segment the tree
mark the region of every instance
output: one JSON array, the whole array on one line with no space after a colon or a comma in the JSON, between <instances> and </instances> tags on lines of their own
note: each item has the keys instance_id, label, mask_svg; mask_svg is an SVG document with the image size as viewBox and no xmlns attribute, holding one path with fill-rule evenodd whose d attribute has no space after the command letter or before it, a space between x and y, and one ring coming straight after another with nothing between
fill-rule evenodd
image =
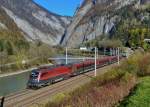
<instances>
[{"instance_id":1,"label":"tree","mask_svg":"<svg viewBox=\"0 0 150 107\"><path fill-rule=\"evenodd\" d=\"M8 41L6 41L5 47L8 54L9 55L13 55L13 49L12 44Z\"/></svg>"},{"instance_id":2,"label":"tree","mask_svg":"<svg viewBox=\"0 0 150 107\"><path fill-rule=\"evenodd\" d=\"M4 51L4 44L3 40L0 40L0 52Z\"/></svg>"}]
</instances>

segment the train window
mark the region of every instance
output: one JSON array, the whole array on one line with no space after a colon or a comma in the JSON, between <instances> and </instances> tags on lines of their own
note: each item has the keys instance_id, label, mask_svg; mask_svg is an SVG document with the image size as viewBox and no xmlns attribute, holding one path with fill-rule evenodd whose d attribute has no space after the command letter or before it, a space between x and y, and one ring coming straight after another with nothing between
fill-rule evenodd
<instances>
[{"instance_id":1,"label":"train window","mask_svg":"<svg viewBox=\"0 0 150 107\"><path fill-rule=\"evenodd\" d=\"M40 73L36 71L38 70L33 70L31 74L31 77L36 78L37 78L39 74Z\"/></svg>"}]
</instances>

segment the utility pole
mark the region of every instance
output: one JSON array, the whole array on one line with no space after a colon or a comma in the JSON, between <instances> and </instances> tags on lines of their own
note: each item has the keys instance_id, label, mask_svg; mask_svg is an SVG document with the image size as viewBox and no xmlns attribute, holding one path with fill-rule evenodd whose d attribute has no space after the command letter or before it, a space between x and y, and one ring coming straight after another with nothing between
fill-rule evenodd
<instances>
[{"instance_id":1,"label":"utility pole","mask_svg":"<svg viewBox=\"0 0 150 107\"><path fill-rule=\"evenodd\" d=\"M118 66L120 63L120 56L119 47L118 50Z\"/></svg>"},{"instance_id":2,"label":"utility pole","mask_svg":"<svg viewBox=\"0 0 150 107\"><path fill-rule=\"evenodd\" d=\"M97 60L99 58L98 47L97 49Z\"/></svg>"},{"instance_id":3,"label":"utility pole","mask_svg":"<svg viewBox=\"0 0 150 107\"><path fill-rule=\"evenodd\" d=\"M111 52L113 52L111 47L110 49L110 56L113 56L113 53Z\"/></svg>"},{"instance_id":4,"label":"utility pole","mask_svg":"<svg viewBox=\"0 0 150 107\"><path fill-rule=\"evenodd\" d=\"M68 50L66 46L66 66L68 63Z\"/></svg>"},{"instance_id":5,"label":"utility pole","mask_svg":"<svg viewBox=\"0 0 150 107\"><path fill-rule=\"evenodd\" d=\"M113 56L116 56L116 48L113 48Z\"/></svg>"},{"instance_id":6,"label":"utility pole","mask_svg":"<svg viewBox=\"0 0 150 107\"><path fill-rule=\"evenodd\" d=\"M97 68L97 59L96 61L97 57L97 48L95 46L95 76L97 76L97 70L96 72Z\"/></svg>"},{"instance_id":7,"label":"utility pole","mask_svg":"<svg viewBox=\"0 0 150 107\"><path fill-rule=\"evenodd\" d=\"M0 72L2 72L3 62L3 58L2 60L3 54L4 53L0 52Z\"/></svg>"},{"instance_id":8,"label":"utility pole","mask_svg":"<svg viewBox=\"0 0 150 107\"><path fill-rule=\"evenodd\" d=\"M0 55L0 74L2 71L2 64L1 57L1 53Z\"/></svg>"},{"instance_id":9,"label":"utility pole","mask_svg":"<svg viewBox=\"0 0 150 107\"><path fill-rule=\"evenodd\" d=\"M104 57L106 53L106 48L104 46Z\"/></svg>"}]
</instances>

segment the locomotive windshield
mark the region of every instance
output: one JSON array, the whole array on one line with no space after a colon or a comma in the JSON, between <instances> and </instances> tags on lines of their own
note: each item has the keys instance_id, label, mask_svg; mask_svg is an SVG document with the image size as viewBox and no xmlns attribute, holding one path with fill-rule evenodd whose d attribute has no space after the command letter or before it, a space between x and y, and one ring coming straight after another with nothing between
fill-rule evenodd
<instances>
[{"instance_id":1,"label":"locomotive windshield","mask_svg":"<svg viewBox=\"0 0 150 107\"><path fill-rule=\"evenodd\" d=\"M37 78L39 74L40 73L36 70L33 70L30 76L33 78Z\"/></svg>"}]
</instances>

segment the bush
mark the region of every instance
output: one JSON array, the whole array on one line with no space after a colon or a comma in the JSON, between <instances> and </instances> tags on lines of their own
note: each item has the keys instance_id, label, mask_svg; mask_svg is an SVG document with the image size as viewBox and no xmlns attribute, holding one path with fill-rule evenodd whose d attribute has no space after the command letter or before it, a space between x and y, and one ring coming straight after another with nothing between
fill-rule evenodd
<instances>
[{"instance_id":1,"label":"bush","mask_svg":"<svg viewBox=\"0 0 150 107\"><path fill-rule=\"evenodd\" d=\"M103 75L99 76L95 78L89 83L75 90L64 97L64 95L63 94L63 99L59 100L55 99L55 100L48 103L46 107L87 107L104 106L102 107L108 106L112 106L119 102L119 101L123 99L123 97L127 96L132 88L136 85L136 77L132 74L127 72L123 69L121 67L123 66L116 66L108 72ZM70 97L65 97L68 96Z\"/></svg>"},{"instance_id":2,"label":"bush","mask_svg":"<svg viewBox=\"0 0 150 107\"><path fill-rule=\"evenodd\" d=\"M134 55L133 55L127 59L127 60L123 62L122 67L124 69L128 72L132 73L137 74L137 73L139 70L139 62L143 56L144 55L140 52L138 52Z\"/></svg>"},{"instance_id":3,"label":"bush","mask_svg":"<svg viewBox=\"0 0 150 107\"><path fill-rule=\"evenodd\" d=\"M142 76L149 75L150 75L150 54L146 54L139 62L139 70L138 74Z\"/></svg>"},{"instance_id":4,"label":"bush","mask_svg":"<svg viewBox=\"0 0 150 107\"><path fill-rule=\"evenodd\" d=\"M102 85L102 84L98 86L97 84L92 84L92 82L89 84L85 86L80 88L69 94L71 96L69 97L64 97L64 95L63 94L63 99L59 100L58 99L60 98L54 100L54 102L50 102L45 106L48 107L97 107L103 107L112 106L119 102L119 101L123 99L123 97L127 96L132 88L134 87L136 83L136 79L132 74L126 73L122 77L118 79L119 78L114 78L114 79Z\"/></svg>"},{"instance_id":5,"label":"bush","mask_svg":"<svg viewBox=\"0 0 150 107\"><path fill-rule=\"evenodd\" d=\"M150 70L149 72L150 68L150 59L149 61L150 57L150 53L145 54L140 52L137 52L136 54L130 57L129 58L129 59L124 61L121 66L121 68L125 70L126 71L131 72L129 73L133 73L139 76L145 76L150 74Z\"/></svg>"}]
</instances>

